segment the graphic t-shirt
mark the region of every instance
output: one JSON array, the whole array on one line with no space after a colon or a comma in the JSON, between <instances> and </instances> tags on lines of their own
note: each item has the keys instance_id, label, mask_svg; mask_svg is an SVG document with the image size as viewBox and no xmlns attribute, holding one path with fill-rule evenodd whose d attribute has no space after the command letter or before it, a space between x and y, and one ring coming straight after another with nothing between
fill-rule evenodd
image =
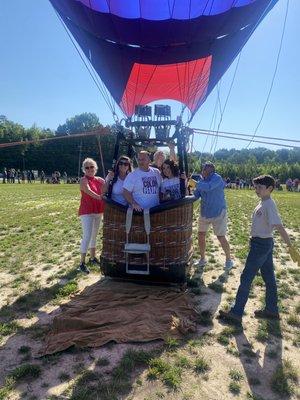
<instances>
[{"instance_id":1,"label":"graphic t-shirt","mask_svg":"<svg viewBox=\"0 0 300 400\"><path fill-rule=\"evenodd\" d=\"M169 178L163 179L161 187L161 192L168 197L169 200L174 200L179 199L181 198L180 185L180 181L179 177L175 177L168 179Z\"/></svg>"},{"instance_id":2,"label":"graphic t-shirt","mask_svg":"<svg viewBox=\"0 0 300 400\"><path fill-rule=\"evenodd\" d=\"M138 203L142 208L150 208L155 206L159 204L159 191L161 184L162 179L159 170L155 168L149 167L149 171L144 171L140 169L136 169L136 170L128 174L124 181L123 188L127 190L132 193L134 201Z\"/></svg>"},{"instance_id":3,"label":"graphic t-shirt","mask_svg":"<svg viewBox=\"0 0 300 400\"><path fill-rule=\"evenodd\" d=\"M126 206L128 204L124 196L123 195L123 188L124 180L123 180L118 177L117 181L113 184L112 193L111 197L114 201Z\"/></svg>"},{"instance_id":4,"label":"graphic t-shirt","mask_svg":"<svg viewBox=\"0 0 300 400\"><path fill-rule=\"evenodd\" d=\"M282 225L281 219L278 213L276 205L273 199L269 198L269 199L261 201L254 210L252 217L251 237L269 238L272 237L273 225Z\"/></svg>"}]
</instances>

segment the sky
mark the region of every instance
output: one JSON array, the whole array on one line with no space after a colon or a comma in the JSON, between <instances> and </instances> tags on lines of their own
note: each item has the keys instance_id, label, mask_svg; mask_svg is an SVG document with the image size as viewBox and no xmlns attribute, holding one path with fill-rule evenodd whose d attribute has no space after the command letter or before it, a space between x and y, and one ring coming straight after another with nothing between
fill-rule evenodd
<instances>
[{"instance_id":1,"label":"sky","mask_svg":"<svg viewBox=\"0 0 300 400\"><path fill-rule=\"evenodd\" d=\"M0 0L0 114L13 121L29 127L35 124L40 127L54 130L67 119L83 112L92 112L97 114L102 124L112 124L114 119L67 35L48 0ZM267 96L275 67L287 4L288 0L280 0L259 26L243 49L233 86L219 130L252 134L258 124ZM300 34L300 0L289 0L289 9L284 39L275 82L265 114L257 134L270 137L280 137L299 140L300 113L299 108L300 78L299 80L300 62L299 42ZM230 139L220 138L215 142L205 136L196 135L193 146L200 151L210 151L222 148L244 148L248 143ZM206 129L210 129L217 93L215 89L193 119L191 127ZM223 106L232 80L236 60L223 77L219 87L220 101ZM174 117L179 111L179 104L171 101L163 101L159 103L171 104ZM278 147L262 145L269 148L277 149ZM260 146L254 143L250 147Z\"/></svg>"}]
</instances>

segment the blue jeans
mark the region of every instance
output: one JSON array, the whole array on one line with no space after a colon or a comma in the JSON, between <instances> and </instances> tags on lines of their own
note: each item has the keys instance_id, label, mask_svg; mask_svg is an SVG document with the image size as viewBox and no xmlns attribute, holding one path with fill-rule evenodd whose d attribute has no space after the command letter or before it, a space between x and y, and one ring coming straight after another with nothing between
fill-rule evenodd
<instances>
[{"instance_id":1,"label":"blue jeans","mask_svg":"<svg viewBox=\"0 0 300 400\"><path fill-rule=\"evenodd\" d=\"M236 297L235 304L231 311L239 316L242 316L244 311L245 306L248 299L251 286L253 280L259 270L266 286L265 310L274 313L278 313L277 296L277 289L274 271L273 258L273 247L274 243L272 238L263 238L255 237L250 239L250 249L243 272L241 276L240 283Z\"/></svg>"}]
</instances>

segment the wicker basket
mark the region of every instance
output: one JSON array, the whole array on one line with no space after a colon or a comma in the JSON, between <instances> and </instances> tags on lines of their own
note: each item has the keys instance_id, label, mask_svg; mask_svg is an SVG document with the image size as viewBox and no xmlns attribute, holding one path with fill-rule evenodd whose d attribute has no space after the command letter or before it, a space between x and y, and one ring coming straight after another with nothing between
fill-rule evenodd
<instances>
[{"instance_id":1,"label":"wicker basket","mask_svg":"<svg viewBox=\"0 0 300 400\"><path fill-rule=\"evenodd\" d=\"M138 278L145 280L159 280L171 282L185 282L187 269L192 255L192 228L193 206L193 199L187 198L175 202L171 205L165 205L156 207L151 209L150 218L151 225L150 238L150 275L134 276L126 276L126 266L124 248L126 241L125 223L126 217L126 208L119 206L112 202L107 202L104 213L103 232L103 242L101 259L102 271L105 275L117 277ZM134 243L147 243L147 237L144 228L143 216L140 214L134 214L132 222L132 227L129 236L129 242ZM144 255L130 255L130 265L137 268L145 266L146 261Z\"/></svg>"}]
</instances>

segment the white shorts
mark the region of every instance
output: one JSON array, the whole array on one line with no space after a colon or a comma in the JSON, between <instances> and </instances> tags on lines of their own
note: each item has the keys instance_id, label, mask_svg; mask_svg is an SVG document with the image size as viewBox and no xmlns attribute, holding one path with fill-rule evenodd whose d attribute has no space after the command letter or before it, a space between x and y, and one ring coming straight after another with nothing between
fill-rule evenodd
<instances>
[{"instance_id":1,"label":"white shorts","mask_svg":"<svg viewBox=\"0 0 300 400\"><path fill-rule=\"evenodd\" d=\"M207 218L203 217L200 215L199 219L199 223L198 232L207 232L208 229L211 224L213 227L214 234L217 236L225 236L227 232L227 213L226 209L223 209L221 213L218 217L212 218Z\"/></svg>"}]
</instances>

